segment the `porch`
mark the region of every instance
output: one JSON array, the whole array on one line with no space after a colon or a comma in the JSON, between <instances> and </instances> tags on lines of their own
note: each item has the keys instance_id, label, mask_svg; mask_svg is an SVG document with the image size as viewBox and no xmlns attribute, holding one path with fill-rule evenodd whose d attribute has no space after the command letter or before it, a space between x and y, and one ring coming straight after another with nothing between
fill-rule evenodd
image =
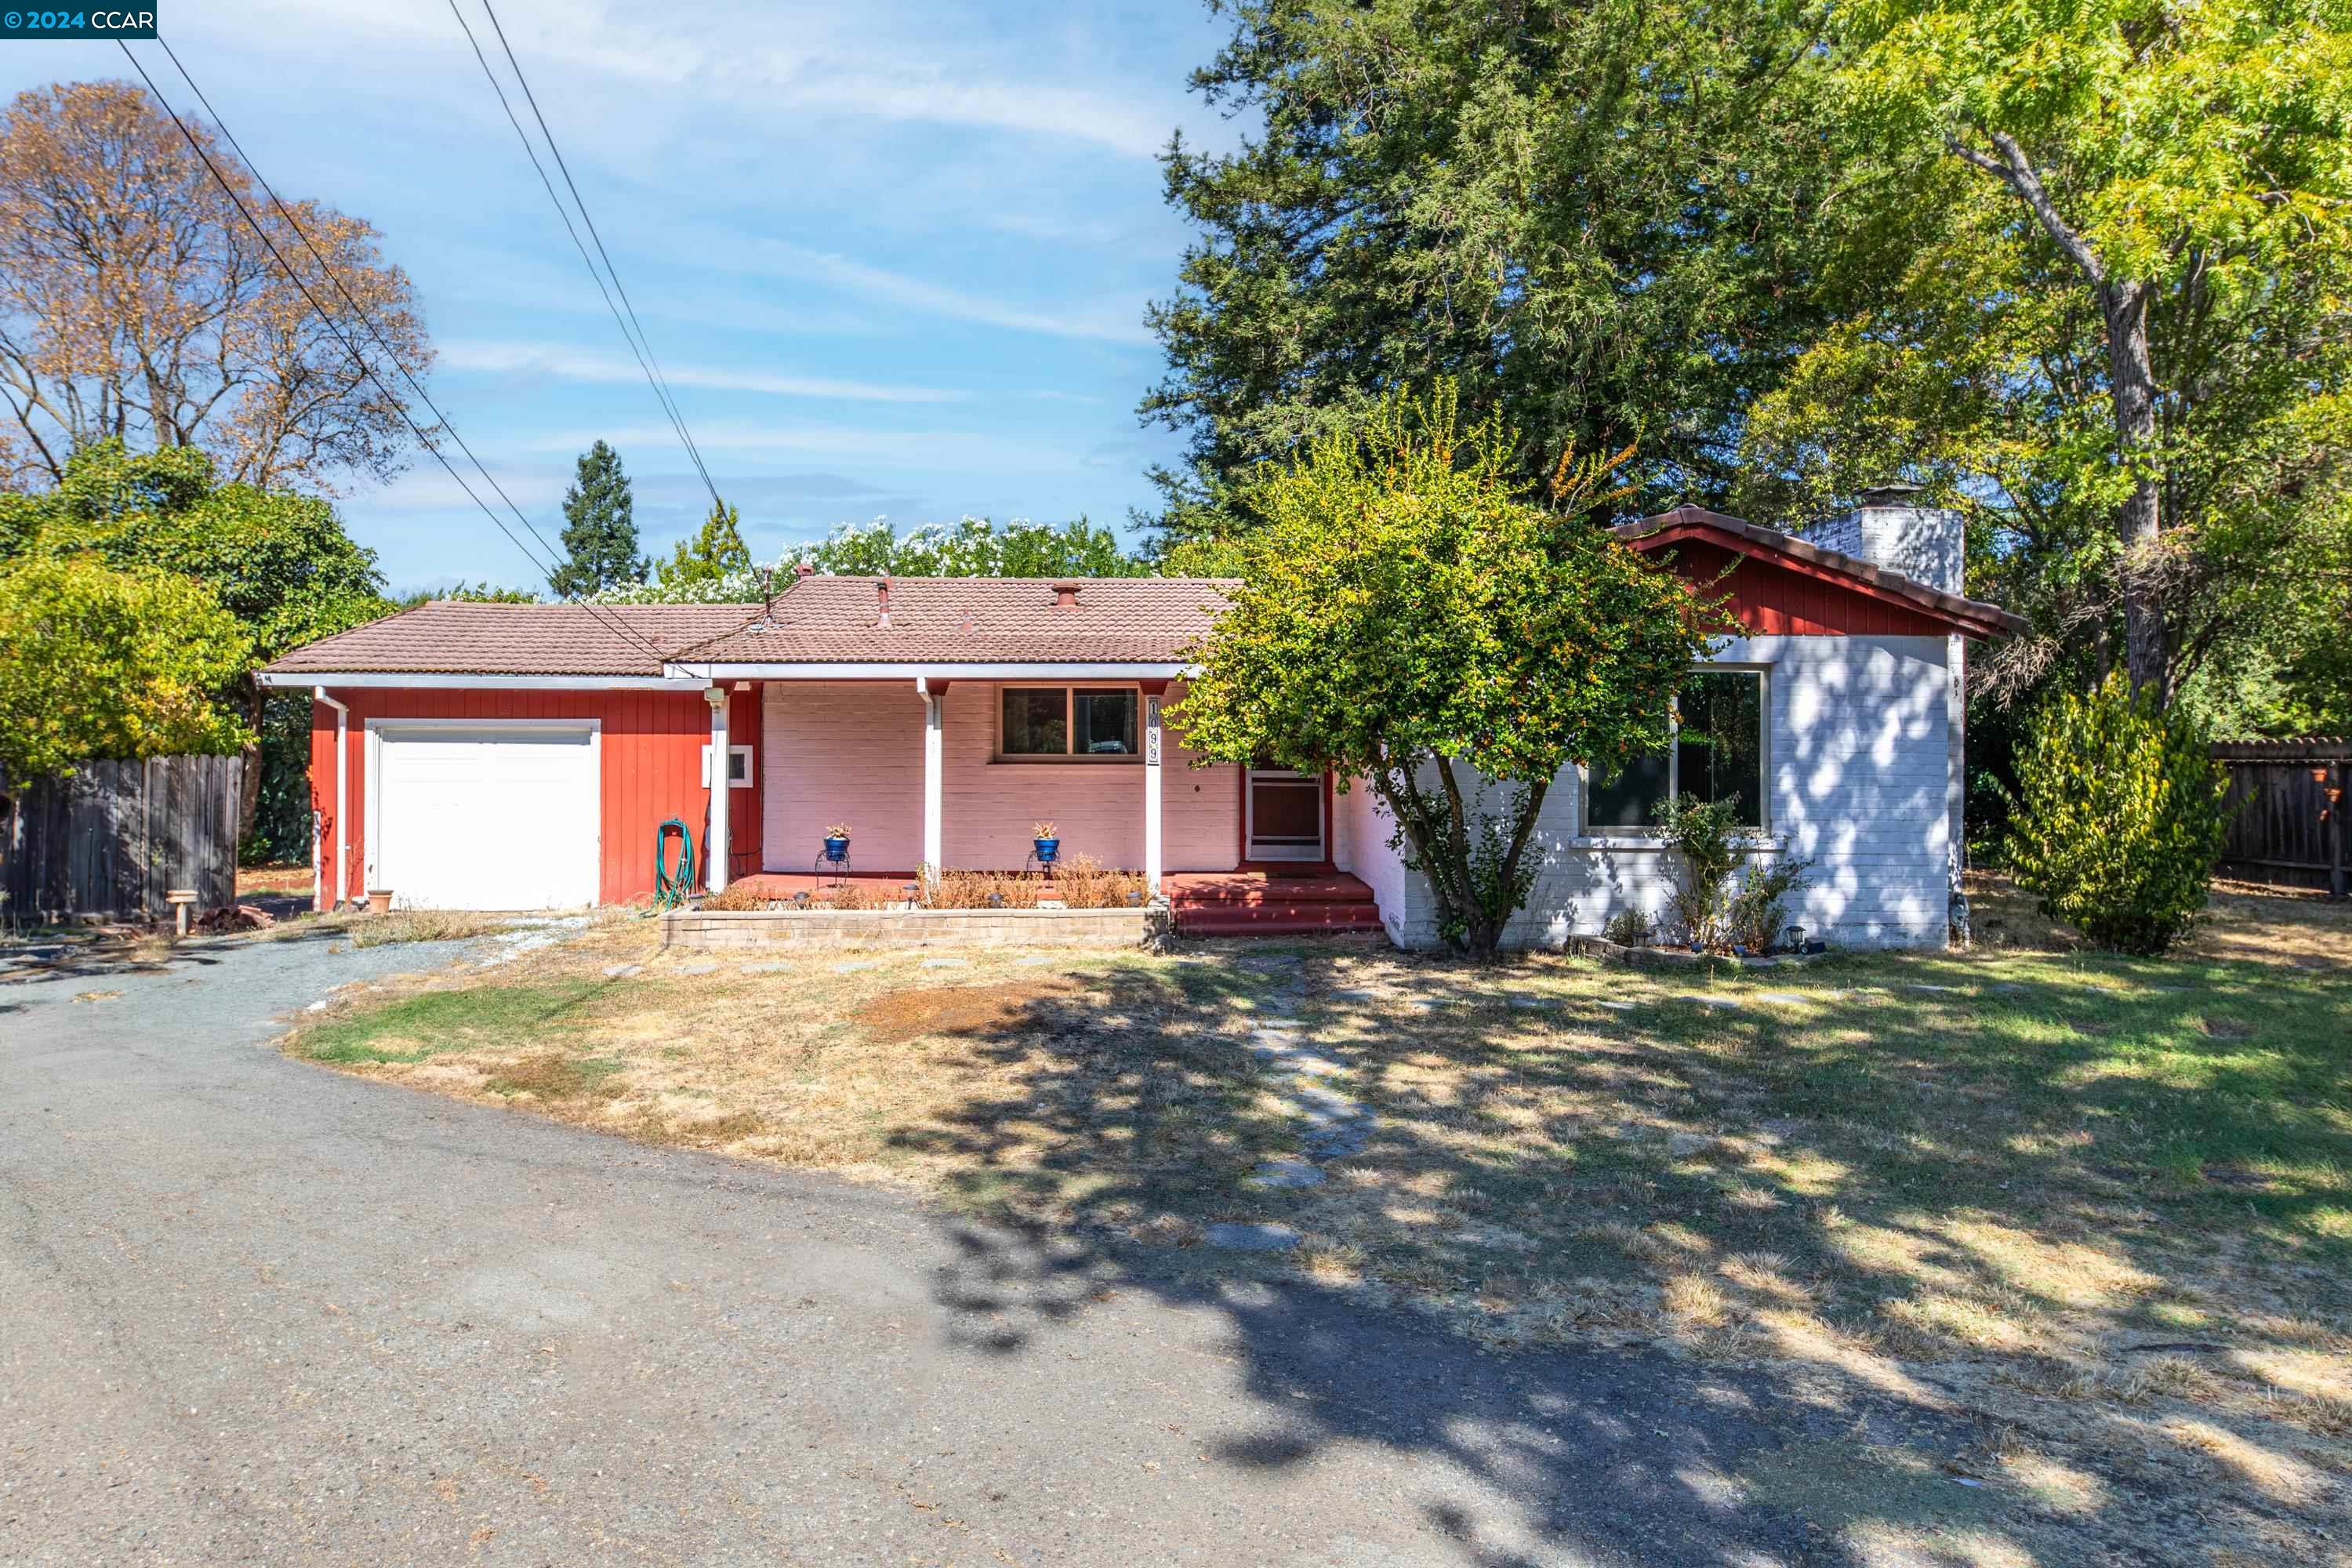
<instances>
[{"instance_id":1,"label":"porch","mask_svg":"<svg viewBox=\"0 0 2352 1568\"><path fill-rule=\"evenodd\" d=\"M837 879L821 858L829 829L847 827L851 882L893 897L924 867L990 872L1031 872L1036 826L1052 823L1065 865L1084 857L1105 868L1139 871L1156 889L1169 890L1171 878L1255 868L1333 870L1338 849L1328 780L1276 771L1201 764L1161 713L1181 697L1181 680L1119 679L1108 672L1082 679L772 679L733 683L735 700L712 708L711 751L735 753L728 810L710 816L710 882L750 881L760 896L826 900Z\"/></svg>"}]
</instances>

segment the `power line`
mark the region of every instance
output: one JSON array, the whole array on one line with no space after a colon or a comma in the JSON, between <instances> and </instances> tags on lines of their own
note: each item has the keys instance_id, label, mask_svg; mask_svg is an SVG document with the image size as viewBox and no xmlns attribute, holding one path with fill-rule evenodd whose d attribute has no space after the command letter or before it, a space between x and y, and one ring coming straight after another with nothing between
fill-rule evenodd
<instances>
[{"instance_id":1,"label":"power line","mask_svg":"<svg viewBox=\"0 0 2352 1568\"><path fill-rule=\"evenodd\" d=\"M447 0L533 166L621 331L717 507L723 504L656 356L649 335L646 331L549 127L489 0L482 0L484 9L572 200L604 266L600 273L539 159L536 149L520 121L456 0ZM605 289L605 277L610 276L611 290Z\"/></svg>"},{"instance_id":2,"label":"power line","mask_svg":"<svg viewBox=\"0 0 2352 1568\"><path fill-rule=\"evenodd\" d=\"M214 178L320 320L351 356L355 365L388 399L416 438L493 523L552 583L552 566L539 557L473 489L423 428L417 425L396 393L384 382L304 282L122 39L117 44ZM165 44L166 53L247 169L320 267L322 271L448 436L551 557L553 550L473 452L335 274L299 221L295 219L249 159L184 67ZM666 664L669 655L599 606L566 595L566 599Z\"/></svg>"}]
</instances>

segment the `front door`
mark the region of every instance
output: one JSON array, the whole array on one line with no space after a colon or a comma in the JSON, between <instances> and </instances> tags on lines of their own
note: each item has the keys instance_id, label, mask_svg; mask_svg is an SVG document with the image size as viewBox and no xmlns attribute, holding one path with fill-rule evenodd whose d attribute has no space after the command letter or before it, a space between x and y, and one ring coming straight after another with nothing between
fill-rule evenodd
<instances>
[{"instance_id":1,"label":"front door","mask_svg":"<svg viewBox=\"0 0 2352 1568\"><path fill-rule=\"evenodd\" d=\"M1245 828L1248 860L1319 862L1328 858L1323 775L1275 769L1250 769L1245 784Z\"/></svg>"}]
</instances>

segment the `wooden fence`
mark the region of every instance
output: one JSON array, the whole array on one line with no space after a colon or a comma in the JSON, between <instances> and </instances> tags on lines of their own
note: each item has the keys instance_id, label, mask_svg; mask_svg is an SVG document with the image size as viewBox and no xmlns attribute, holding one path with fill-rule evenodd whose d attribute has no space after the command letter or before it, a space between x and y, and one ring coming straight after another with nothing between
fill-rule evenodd
<instances>
[{"instance_id":1,"label":"wooden fence","mask_svg":"<svg viewBox=\"0 0 2352 1568\"><path fill-rule=\"evenodd\" d=\"M2221 869L2254 880L2327 889L2334 896L2345 896L2352 850L2347 848L2346 784L2352 772L2352 740L2336 739L2217 742L2212 754L2229 769L2230 788L2224 804L2231 817Z\"/></svg>"},{"instance_id":2,"label":"wooden fence","mask_svg":"<svg viewBox=\"0 0 2352 1568\"><path fill-rule=\"evenodd\" d=\"M0 919L16 921L95 918L126 921L160 920L170 914L163 897L168 889L194 889L199 910L235 903L242 758L235 756L175 756L128 762L87 761L68 777L14 784L0 779Z\"/></svg>"}]
</instances>

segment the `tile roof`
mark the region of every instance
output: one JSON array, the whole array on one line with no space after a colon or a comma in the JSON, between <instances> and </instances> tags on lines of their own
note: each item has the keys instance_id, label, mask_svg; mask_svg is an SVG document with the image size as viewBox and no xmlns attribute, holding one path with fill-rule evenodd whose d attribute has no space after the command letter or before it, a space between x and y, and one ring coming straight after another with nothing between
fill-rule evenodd
<instances>
[{"instance_id":1,"label":"tile roof","mask_svg":"<svg viewBox=\"0 0 2352 1568\"><path fill-rule=\"evenodd\" d=\"M1212 579L1162 578L1090 579L1078 584L1075 608L1057 608L1056 580L1030 578L891 578L887 623L884 625L877 577L810 576L776 597L773 617L744 626L692 648L685 657L696 663L965 662L1174 662L1212 626L1234 583Z\"/></svg>"},{"instance_id":2,"label":"tile roof","mask_svg":"<svg viewBox=\"0 0 2352 1568\"><path fill-rule=\"evenodd\" d=\"M266 668L266 673L557 674L599 676L660 676L665 657L741 626L761 610L758 605L520 605L435 600L377 621L298 647Z\"/></svg>"},{"instance_id":3,"label":"tile roof","mask_svg":"<svg viewBox=\"0 0 2352 1568\"><path fill-rule=\"evenodd\" d=\"M292 650L266 668L274 677L338 673L660 676L665 660L726 663L966 662L1175 662L1223 610L1231 582L1208 579L1145 578L1083 580L1073 609L1057 608L1054 579L893 578L888 625L881 624L878 578L812 575L779 592L765 624L762 605L519 605L437 600Z\"/></svg>"},{"instance_id":4,"label":"tile roof","mask_svg":"<svg viewBox=\"0 0 2352 1568\"><path fill-rule=\"evenodd\" d=\"M1941 591L1858 557L1822 548L1787 533L1692 504L1683 504L1665 512L1613 527L1612 533L1630 543L1681 527L1708 528L1744 543L1860 579L1867 584L1948 618L1965 621L1987 632L2021 633L2028 625L2025 619L1995 605Z\"/></svg>"}]
</instances>

